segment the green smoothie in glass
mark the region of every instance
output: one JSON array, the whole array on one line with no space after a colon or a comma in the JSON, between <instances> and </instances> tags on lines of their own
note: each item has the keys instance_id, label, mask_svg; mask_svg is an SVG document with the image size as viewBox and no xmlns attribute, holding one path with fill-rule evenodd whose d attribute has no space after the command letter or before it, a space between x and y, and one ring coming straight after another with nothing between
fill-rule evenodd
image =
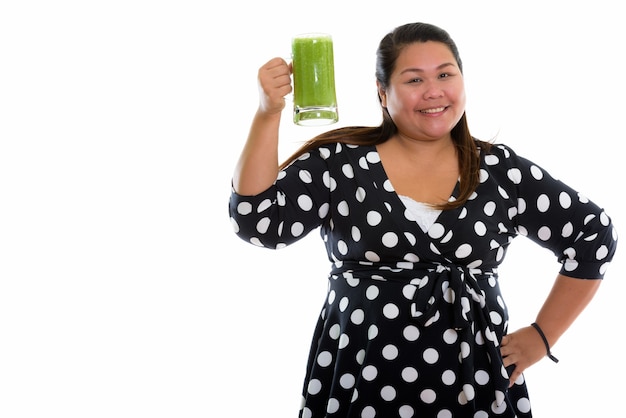
<instances>
[{"instance_id":1,"label":"green smoothie in glass","mask_svg":"<svg viewBox=\"0 0 626 418\"><path fill-rule=\"evenodd\" d=\"M294 123L301 125L322 125L337 122L338 118L335 88L333 45L332 36L325 34L314 33L299 35L292 39L292 57L294 92Z\"/></svg>"}]
</instances>

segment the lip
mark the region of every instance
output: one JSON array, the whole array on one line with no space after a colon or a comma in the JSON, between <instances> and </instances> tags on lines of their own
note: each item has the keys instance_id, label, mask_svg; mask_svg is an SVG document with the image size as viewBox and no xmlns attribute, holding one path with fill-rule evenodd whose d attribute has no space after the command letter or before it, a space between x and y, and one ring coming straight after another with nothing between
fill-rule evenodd
<instances>
[{"instance_id":1,"label":"lip","mask_svg":"<svg viewBox=\"0 0 626 418\"><path fill-rule=\"evenodd\" d=\"M441 106L437 107L433 107L419 110L419 113L427 115L434 115L439 114L445 111L448 107L446 106Z\"/></svg>"}]
</instances>

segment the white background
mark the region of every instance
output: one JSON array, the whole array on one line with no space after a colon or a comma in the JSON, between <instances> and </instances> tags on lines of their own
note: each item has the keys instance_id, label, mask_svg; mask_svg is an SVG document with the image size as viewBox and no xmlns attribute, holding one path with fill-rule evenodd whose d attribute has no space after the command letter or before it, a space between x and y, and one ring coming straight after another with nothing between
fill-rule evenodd
<instances>
[{"instance_id":1,"label":"white background","mask_svg":"<svg viewBox=\"0 0 626 418\"><path fill-rule=\"evenodd\" d=\"M337 125L377 125L380 121L374 78L374 53L380 39L396 25L422 20L445 27L458 43L465 66L469 121L475 136L505 142L606 208L618 227L625 225L622 206L624 81L623 50L626 31L618 1L528 1L512 4L500 1L338 1L298 2L279 0L261 2L155 1L4 1L0 7L0 417L152 417L296 417L311 333L325 294L328 264L317 232L290 248L275 252L247 245L232 233L227 210L231 174L257 103L256 69L273 56L287 57L292 34L319 30L333 34L340 119ZM536 417L613 417L622 413L624 282L624 259L619 252L596 299L552 351L562 361L557 365L545 359L526 373ZM519 237L501 270L501 284L511 312L511 329L531 323L559 268L553 256ZM293 127L286 109L281 135L284 156L320 129Z\"/></svg>"}]
</instances>

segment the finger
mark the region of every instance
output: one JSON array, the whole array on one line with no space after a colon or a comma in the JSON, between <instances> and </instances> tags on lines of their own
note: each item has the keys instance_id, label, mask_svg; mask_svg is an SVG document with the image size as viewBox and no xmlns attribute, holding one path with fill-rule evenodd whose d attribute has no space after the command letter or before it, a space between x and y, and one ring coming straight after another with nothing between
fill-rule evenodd
<instances>
[{"instance_id":1,"label":"finger","mask_svg":"<svg viewBox=\"0 0 626 418\"><path fill-rule=\"evenodd\" d=\"M503 365L506 367L517 364L516 363L516 360L515 355L506 355L508 356L503 356L502 362L503 360Z\"/></svg>"}]
</instances>

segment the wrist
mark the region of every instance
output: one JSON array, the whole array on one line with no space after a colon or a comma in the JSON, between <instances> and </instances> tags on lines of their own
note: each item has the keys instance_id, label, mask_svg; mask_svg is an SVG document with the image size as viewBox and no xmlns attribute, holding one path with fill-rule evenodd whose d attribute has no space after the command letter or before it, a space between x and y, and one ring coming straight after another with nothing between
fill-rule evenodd
<instances>
[{"instance_id":1,"label":"wrist","mask_svg":"<svg viewBox=\"0 0 626 418\"><path fill-rule=\"evenodd\" d=\"M559 361L556 357L553 356L551 352L551 348L547 338L540 326L535 322L534 321L531 325L537 332L541 338L545 346L546 351L547 355L550 359L556 363L560 362Z\"/></svg>"}]
</instances>

